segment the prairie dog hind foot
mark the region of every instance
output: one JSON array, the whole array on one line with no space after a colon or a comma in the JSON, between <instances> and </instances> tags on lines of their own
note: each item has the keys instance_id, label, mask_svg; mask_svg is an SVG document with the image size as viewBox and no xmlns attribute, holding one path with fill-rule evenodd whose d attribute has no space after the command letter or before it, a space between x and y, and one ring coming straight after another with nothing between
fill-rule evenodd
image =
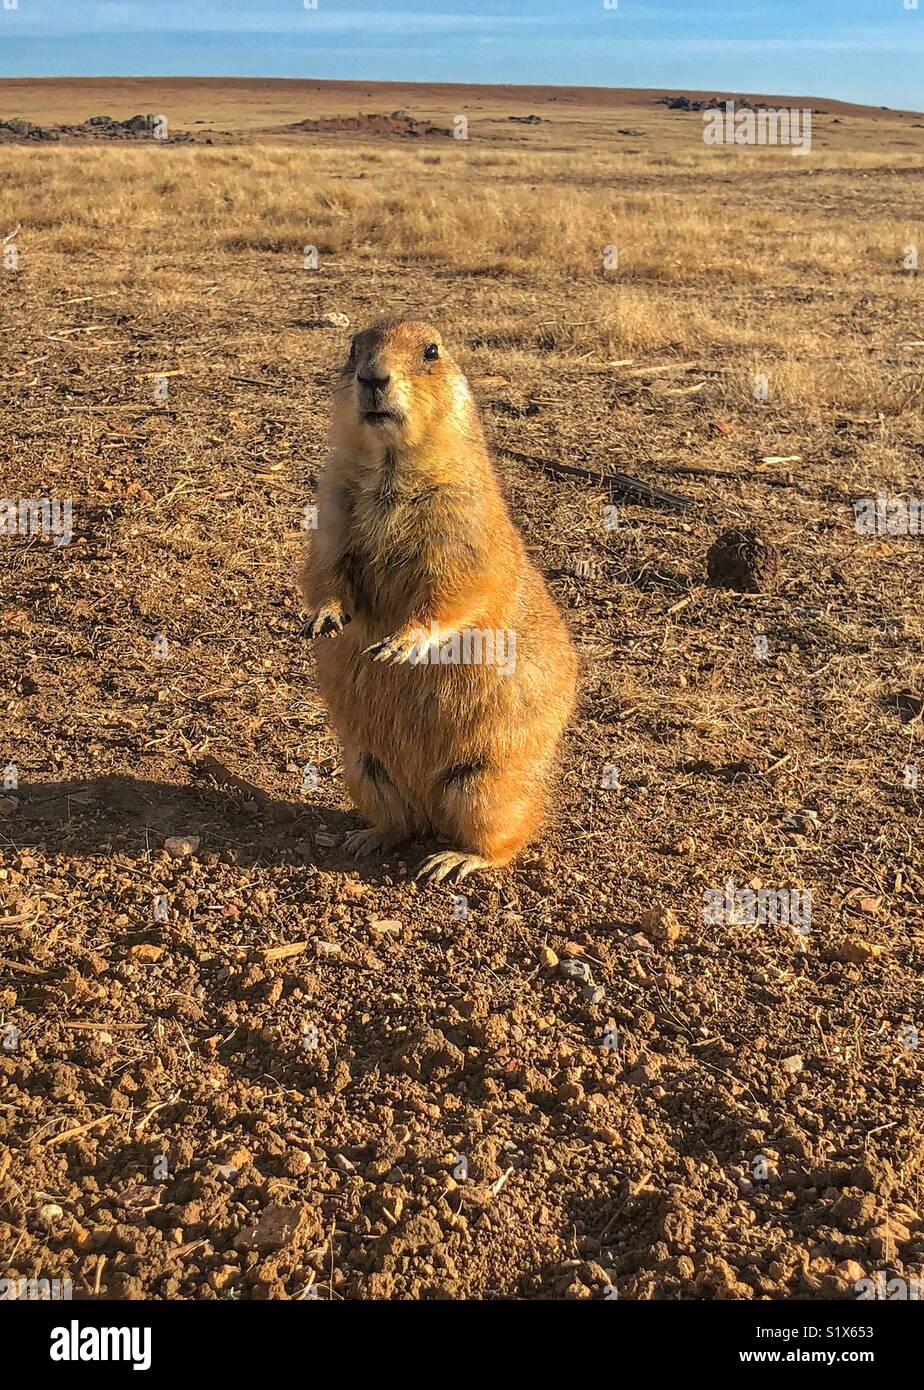
<instances>
[{"instance_id":1,"label":"prairie dog hind foot","mask_svg":"<svg viewBox=\"0 0 924 1390\"><path fill-rule=\"evenodd\" d=\"M342 844L342 849L345 854L355 859L363 859L379 853L386 854L408 841L409 837L406 832L369 828L352 832L346 836Z\"/></svg>"},{"instance_id":2,"label":"prairie dog hind foot","mask_svg":"<svg viewBox=\"0 0 924 1390\"><path fill-rule=\"evenodd\" d=\"M460 882L473 872L497 866L497 861L469 853L448 850L432 854L422 861L415 875L415 880L423 880L430 883L439 883L445 881Z\"/></svg>"}]
</instances>

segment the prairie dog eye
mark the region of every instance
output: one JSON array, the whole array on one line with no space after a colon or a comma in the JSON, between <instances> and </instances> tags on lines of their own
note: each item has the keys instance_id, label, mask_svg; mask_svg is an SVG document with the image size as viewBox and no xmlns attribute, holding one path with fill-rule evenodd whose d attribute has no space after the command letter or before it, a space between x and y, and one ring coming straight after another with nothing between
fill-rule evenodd
<instances>
[{"instance_id":1,"label":"prairie dog eye","mask_svg":"<svg viewBox=\"0 0 924 1390\"><path fill-rule=\"evenodd\" d=\"M439 348L437 344L431 343L426 346L424 350L424 359L427 361L434 361L439 359Z\"/></svg>"}]
</instances>

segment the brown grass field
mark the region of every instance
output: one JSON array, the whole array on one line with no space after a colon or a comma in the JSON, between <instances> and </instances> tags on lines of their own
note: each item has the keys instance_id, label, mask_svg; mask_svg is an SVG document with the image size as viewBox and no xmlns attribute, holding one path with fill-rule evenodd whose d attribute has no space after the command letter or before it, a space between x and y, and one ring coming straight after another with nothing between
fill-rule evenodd
<instances>
[{"instance_id":1,"label":"brown grass field","mask_svg":"<svg viewBox=\"0 0 924 1390\"><path fill-rule=\"evenodd\" d=\"M20 223L17 265L0 268L2 497L73 499L74 541L0 536L0 762L19 769L0 801L0 1274L72 1279L75 1298L258 1299L592 1299L844 1299L864 1276L921 1277L924 1261L922 1076L924 608L921 536L857 534L853 501L879 494L924 498L924 321L919 274L902 268L910 245L924 249L922 117L813 99L813 150L704 146L701 115L658 106L654 92L155 80L0 82L0 114L49 126L156 111L195 143L69 139L0 145L3 236ZM385 313L435 319L471 378L510 506L574 633L582 668L580 699L544 837L512 868L465 883L467 917L450 889L415 885L416 854L356 868L337 847L355 825L300 623L293 573L324 448L329 383L351 333L319 322L336 312L358 327ZM706 551L722 530L754 525L782 557L777 581L753 594L706 584ZM812 928L704 920L703 891L726 884L812 892ZM398 110L443 128L465 114L469 139L291 131L299 120ZM690 499L683 512L610 495L599 474L621 472ZM585 961L602 999L560 968L569 957ZM199 836L195 853L176 859L162 847L169 836ZM670 908L680 933L659 931L646 912Z\"/></svg>"}]
</instances>

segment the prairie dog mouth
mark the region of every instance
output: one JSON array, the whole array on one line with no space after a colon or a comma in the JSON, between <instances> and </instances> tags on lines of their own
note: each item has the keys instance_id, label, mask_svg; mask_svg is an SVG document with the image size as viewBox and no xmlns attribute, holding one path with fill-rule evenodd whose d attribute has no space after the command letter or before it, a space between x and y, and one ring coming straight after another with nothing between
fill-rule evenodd
<instances>
[{"instance_id":1,"label":"prairie dog mouth","mask_svg":"<svg viewBox=\"0 0 924 1390\"><path fill-rule=\"evenodd\" d=\"M398 424L401 423L401 416L397 413L393 411L383 410L370 410L364 412L363 417L364 422L371 425L376 426L392 423Z\"/></svg>"}]
</instances>

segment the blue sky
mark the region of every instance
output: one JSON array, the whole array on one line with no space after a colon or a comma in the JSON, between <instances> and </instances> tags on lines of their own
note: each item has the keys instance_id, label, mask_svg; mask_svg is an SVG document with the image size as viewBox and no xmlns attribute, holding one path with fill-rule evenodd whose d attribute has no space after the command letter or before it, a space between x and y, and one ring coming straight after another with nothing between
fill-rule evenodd
<instances>
[{"instance_id":1,"label":"blue sky","mask_svg":"<svg viewBox=\"0 0 924 1390\"><path fill-rule=\"evenodd\" d=\"M316 0L317 9L306 8L304 0L0 0L0 76L67 75L222 75L571 84L687 88L818 95L919 110L924 107L924 0L885 0L618 0L617 9L606 9L606 0Z\"/></svg>"}]
</instances>

